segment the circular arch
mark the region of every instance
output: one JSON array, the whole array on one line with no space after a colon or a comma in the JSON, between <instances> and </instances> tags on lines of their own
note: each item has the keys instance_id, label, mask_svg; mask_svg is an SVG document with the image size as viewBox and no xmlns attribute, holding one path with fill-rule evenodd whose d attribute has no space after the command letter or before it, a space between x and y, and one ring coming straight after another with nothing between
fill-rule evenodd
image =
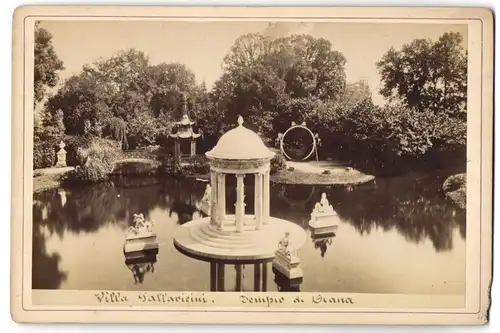
<instances>
[{"instance_id":1,"label":"circular arch","mask_svg":"<svg viewBox=\"0 0 500 333\"><path fill-rule=\"evenodd\" d=\"M316 138L314 134L310 129L303 125L292 125L289 129L288 128L282 136L281 135L280 145L280 149L283 155L290 160L294 160L284 151L283 145L284 139L287 134L292 130L302 128L300 129L305 129L311 136L313 140L313 143L311 151L304 157L300 160L305 160L309 158L314 152L316 150L317 142Z\"/></svg>"}]
</instances>

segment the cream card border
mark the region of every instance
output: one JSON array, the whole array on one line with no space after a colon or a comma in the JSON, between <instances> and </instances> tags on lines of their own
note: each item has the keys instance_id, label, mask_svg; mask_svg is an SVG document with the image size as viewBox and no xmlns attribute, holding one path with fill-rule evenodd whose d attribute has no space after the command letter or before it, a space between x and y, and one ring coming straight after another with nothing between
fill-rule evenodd
<instances>
[{"instance_id":1,"label":"cream card border","mask_svg":"<svg viewBox=\"0 0 500 333\"><path fill-rule=\"evenodd\" d=\"M11 310L14 320L21 322L91 322L238 323L296 323L393 324L482 324L486 322L489 305L489 289L491 278L492 238L493 66L493 16L489 10L477 8L332 7L153 7L83 6L25 6L15 10L13 21L12 165L11 270ZM467 192L466 296L353 294L338 294L322 293L321 297L354 300L354 304L342 303L317 305L313 300L318 294L298 293L305 301L297 302L297 293L264 293L271 298L283 297L283 302L270 305L265 303L249 304L242 301L245 297L263 296L252 293L204 293L209 302L189 304L183 302L141 303L140 292L119 292L127 297L127 302L110 305L99 303L95 294L103 291L51 291L31 290L32 158L33 112L32 108L33 90L33 34L34 20L133 20L232 21L303 21L364 22L460 23L468 25L469 55L468 97ZM190 294L169 292L169 297Z\"/></svg>"}]
</instances>

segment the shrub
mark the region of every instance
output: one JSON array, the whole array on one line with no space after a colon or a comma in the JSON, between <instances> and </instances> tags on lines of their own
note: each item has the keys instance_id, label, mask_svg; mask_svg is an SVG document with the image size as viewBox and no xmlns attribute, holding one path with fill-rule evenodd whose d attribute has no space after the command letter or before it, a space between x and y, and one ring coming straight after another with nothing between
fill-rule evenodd
<instances>
[{"instance_id":1,"label":"shrub","mask_svg":"<svg viewBox=\"0 0 500 333\"><path fill-rule=\"evenodd\" d=\"M206 174L210 172L210 165L208 159L203 155L197 155L192 158L193 175L194 174Z\"/></svg>"},{"instance_id":2,"label":"shrub","mask_svg":"<svg viewBox=\"0 0 500 333\"><path fill-rule=\"evenodd\" d=\"M63 139L66 145L65 149L67 152L67 164L70 166L84 165L86 161L86 152L90 147L95 139L89 135L83 136L67 136Z\"/></svg>"},{"instance_id":3,"label":"shrub","mask_svg":"<svg viewBox=\"0 0 500 333\"><path fill-rule=\"evenodd\" d=\"M184 159L185 165L181 165L180 160L176 160L171 156L167 157L164 161L163 169L163 173L169 176L176 177L181 176L202 175L206 174L210 172L210 165L207 158L203 155L195 155L195 156Z\"/></svg>"},{"instance_id":4,"label":"shrub","mask_svg":"<svg viewBox=\"0 0 500 333\"><path fill-rule=\"evenodd\" d=\"M107 179L113 170L116 161L119 155L116 145L106 140L96 140L91 145L89 149L82 152L86 157L85 163L81 166L77 166L74 171L68 174L68 180L72 181L87 182L99 182Z\"/></svg>"},{"instance_id":5,"label":"shrub","mask_svg":"<svg viewBox=\"0 0 500 333\"><path fill-rule=\"evenodd\" d=\"M163 164L162 172L166 175L174 177L178 177L183 175L184 174L179 159L176 159L170 156L165 159Z\"/></svg>"},{"instance_id":6,"label":"shrub","mask_svg":"<svg viewBox=\"0 0 500 333\"><path fill-rule=\"evenodd\" d=\"M275 173L286 169L286 160L284 156L280 154L276 153L270 162L271 166L270 167L270 173L273 174Z\"/></svg>"},{"instance_id":7,"label":"shrub","mask_svg":"<svg viewBox=\"0 0 500 333\"><path fill-rule=\"evenodd\" d=\"M33 165L34 169L46 168L54 166L56 162L56 150L53 142L46 142L42 141L40 142L35 142L33 150Z\"/></svg>"}]
</instances>

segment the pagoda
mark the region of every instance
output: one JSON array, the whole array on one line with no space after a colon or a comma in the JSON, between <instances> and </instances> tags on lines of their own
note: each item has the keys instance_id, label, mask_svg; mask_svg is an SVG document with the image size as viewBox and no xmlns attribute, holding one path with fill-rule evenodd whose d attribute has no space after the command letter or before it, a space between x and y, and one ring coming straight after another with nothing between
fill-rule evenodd
<instances>
[{"instance_id":1,"label":"pagoda","mask_svg":"<svg viewBox=\"0 0 500 333\"><path fill-rule=\"evenodd\" d=\"M202 135L198 133L195 133L192 127L194 124L194 122L190 120L187 110L187 103L185 95L183 95L183 112L182 119L174 124L172 134L171 132L170 137L174 139L174 155L176 160L184 156L194 156L196 153L196 139ZM186 146L189 145L189 152L186 152L186 149L181 149Z\"/></svg>"}]
</instances>

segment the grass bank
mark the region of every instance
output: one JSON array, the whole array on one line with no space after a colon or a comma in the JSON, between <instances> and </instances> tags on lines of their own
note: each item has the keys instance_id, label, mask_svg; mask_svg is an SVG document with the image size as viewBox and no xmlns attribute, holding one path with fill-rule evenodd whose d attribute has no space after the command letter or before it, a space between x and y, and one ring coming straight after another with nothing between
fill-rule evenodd
<instances>
[{"instance_id":1,"label":"grass bank","mask_svg":"<svg viewBox=\"0 0 500 333\"><path fill-rule=\"evenodd\" d=\"M63 178L65 173L40 173L34 175L33 182L33 193L36 193L47 190L61 187Z\"/></svg>"},{"instance_id":2,"label":"grass bank","mask_svg":"<svg viewBox=\"0 0 500 333\"><path fill-rule=\"evenodd\" d=\"M270 176L270 180L276 183L287 184L320 185L340 186L357 185L365 183L373 180L375 176L364 174L351 168L349 171L342 171L327 173L311 173L298 170L282 170Z\"/></svg>"}]
</instances>

